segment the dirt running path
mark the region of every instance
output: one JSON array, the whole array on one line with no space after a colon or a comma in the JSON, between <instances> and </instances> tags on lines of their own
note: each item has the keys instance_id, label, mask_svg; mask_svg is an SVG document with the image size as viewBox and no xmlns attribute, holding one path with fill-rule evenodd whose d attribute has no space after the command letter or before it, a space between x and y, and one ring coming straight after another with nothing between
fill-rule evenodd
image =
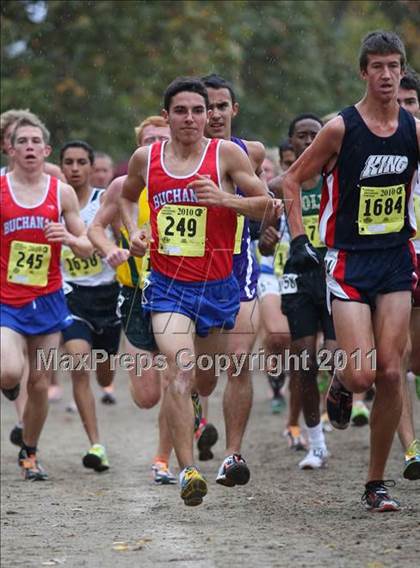
<instances>
[{"instance_id":1,"label":"dirt running path","mask_svg":"<svg viewBox=\"0 0 420 568\"><path fill-rule=\"evenodd\" d=\"M53 404L41 442L42 460L52 479L44 483L24 483L16 467L17 449L9 443L8 436L15 419L13 406L2 397L2 467L1 509L2 531L2 564L3 568L47 566L115 568L120 567L217 568L229 565L248 567L316 567L320 566L377 568L414 566L420 538L420 483L402 480L402 454L398 441L394 445L387 476L398 480L394 492L405 506L401 513L375 515L365 512L360 503L368 452L368 428L328 434L328 442L332 455L328 470L302 473L295 466L303 454L291 453L282 437L284 418L270 415L265 379L257 374L254 378L255 401L244 450L253 477L246 487L230 489L215 485L214 478L223 453L223 441L217 443L215 461L204 463L202 469L209 482L209 494L202 507L186 508L180 499L178 486L158 487L153 485L149 470L155 444L157 411L139 411L129 399L126 376L120 375L117 382L118 404L112 408L98 404L101 430L109 453L112 469L105 474L96 474L82 468L81 457L88 446L78 416L65 413L64 402ZM222 431L220 387L211 401L211 417ZM420 404L416 402L417 428L420 433ZM68 380L64 399L69 400Z\"/></svg>"}]
</instances>

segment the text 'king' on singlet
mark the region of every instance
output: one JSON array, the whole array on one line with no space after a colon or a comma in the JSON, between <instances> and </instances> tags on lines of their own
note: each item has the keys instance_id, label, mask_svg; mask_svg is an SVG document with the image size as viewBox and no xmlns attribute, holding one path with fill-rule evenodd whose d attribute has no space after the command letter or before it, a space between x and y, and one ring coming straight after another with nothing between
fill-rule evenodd
<instances>
[{"instance_id":1,"label":"text 'king' on singlet","mask_svg":"<svg viewBox=\"0 0 420 568\"><path fill-rule=\"evenodd\" d=\"M371 132L355 106L344 109L340 114L344 120L345 132L340 152L335 166L332 171L325 174L320 211L320 238L328 247L345 250L378 250L398 246L414 235L415 220L414 205L414 186L417 175L419 152L414 117L409 113L400 107L399 114L398 127L394 134L388 137L380 137Z\"/></svg>"}]
</instances>

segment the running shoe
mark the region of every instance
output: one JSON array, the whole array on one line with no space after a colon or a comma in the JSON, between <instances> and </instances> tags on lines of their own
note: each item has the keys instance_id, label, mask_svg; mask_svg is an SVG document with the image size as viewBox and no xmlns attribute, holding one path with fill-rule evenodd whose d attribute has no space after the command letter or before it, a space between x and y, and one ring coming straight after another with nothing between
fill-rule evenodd
<instances>
[{"instance_id":1,"label":"running shoe","mask_svg":"<svg viewBox=\"0 0 420 568\"><path fill-rule=\"evenodd\" d=\"M271 401L271 410L272 414L281 414L286 407L286 402L284 398L280 393L277 397L273 397Z\"/></svg>"},{"instance_id":2,"label":"running shoe","mask_svg":"<svg viewBox=\"0 0 420 568\"><path fill-rule=\"evenodd\" d=\"M403 473L404 478L410 480L416 480L420 479L420 441L416 439L410 444L405 455L405 465Z\"/></svg>"},{"instance_id":3,"label":"running shoe","mask_svg":"<svg viewBox=\"0 0 420 568\"><path fill-rule=\"evenodd\" d=\"M11 443L19 447L21 447L23 443L23 427L19 425L15 425L13 429L11 430L9 438Z\"/></svg>"},{"instance_id":4,"label":"running shoe","mask_svg":"<svg viewBox=\"0 0 420 568\"><path fill-rule=\"evenodd\" d=\"M102 396L101 399L102 404L108 405L112 405L116 404L117 401L115 395L111 392L107 392L105 391Z\"/></svg>"},{"instance_id":5,"label":"running shoe","mask_svg":"<svg viewBox=\"0 0 420 568\"><path fill-rule=\"evenodd\" d=\"M48 475L39 462L36 457L36 454L28 454L26 449L22 448L19 453L18 462L25 480L36 481L43 481L48 479Z\"/></svg>"},{"instance_id":6,"label":"running shoe","mask_svg":"<svg viewBox=\"0 0 420 568\"><path fill-rule=\"evenodd\" d=\"M351 422L353 426L361 427L367 425L369 422L369 417L370 413L369 410L363 401L356 401L353 405L351 413Z\"/></svg>"},{"instance_id":7,"label":"running shoe","mask_svg":"<svg viewBox=\"0 0 420 568\"><path fill-rule=\"evenodd\" d=\"M213 459L214 455L210 448L217 442L218 438L218 433L216 428L213 424L205 422L205 419L202 419L198 428L195 433L199 455L199 461L205 461Z\"/></svg>"},{"instance_id":8,"label":"running shoe","mask_svg":"<svg viewBox=\"0 0 420 568\"><path fill-rule=\"evenodd\" d=\"M372 481L367 483L365 491L362 497L362 501L365 505L367 510L373 512L400 511L400 506L399 502L391 497L388 493L387 488L395 486L395 481L391 480L387 481L379 480L381 481Z\"/></svg>"},{"instance_id":9,"label":"running shoe","mask_svg":"<svg viewBox=\"0 0 420 568\"><path fill-rule=\"evenodd\" d=\"M195 433L199 429L202 418L202 407L198 393L195 392L191 394L191 399L193 404L194 412L194 431Z\"/></svg>"},{"instance_id":10,"label":"running shoe","mask_svg":"<svg viewBox=\"0 0 420 568\"><path fill-rule=\"evenodd\" d=\"M19 395L20 391L20 383L18 383L14 388L8 389L2 388L1 390L3 394L8 400L13 401L17 399Z\"/></svg>"},{"instance_id":11,"label":"running shoe","mask_svg":"<svg viewBox=\"0 0 420 568\"><path fill-rule=\"evenodd\" d=\"M329 433L333 431L333 428L329 420L328 415L325 411L321 416L321 419L322 429L324 433Z\"/></svg>"},{"instance_id":12,"label":"running shoe","mask_svg":"<svg viewBox=\"0 0 420 568\"><path fill-rule=\"evenodd\" d=\"M329 454L326 448L311 448L303 460L301 460L299 464L299 468L303 470L311 470L318 469L326 467Z\"/></svg>"},{"instance_id":13,"label":"running shoe","mask_svg":"<svg viewBox=\"0 0 420 568\"><path fill-rule=\"evenodd\" d=\"M98 472L102 472L109 469L109 462L107 456L106 451L103 445L99 444L94 444L83 458L82 461L84 467L88 468L93 469Z\"/></svg>"},{"instance_id":14,"label":"running shoe","mask_svg":"<svg viewBox=\"0 0 420 568\"><path fill-rule=\"evenodd\" d=\"M306 443L302 435L301 436L301 431L299 426L290 426L282 433L287 440L288 446L291 450L298 451L304 451L306 448Z\"/></svg>"},{"instance_id":15,"label":"running shoe","mask_svg":"<svg viewBox=\"0 0 420 568\"><path fill-rule=\"evenodd\" d=\"M168 466L168 462L157 460L152 465L152 470L155 483L161 485L174 484L178 483L175 475L173 475Z\"/></svg>"},{"instance_id":16,"label":"running shoe","mask_svg":"<svg viewBox=\"0 0 420 568\"><path fill-rule=\"evenodd\" d=\"M334 374L327 395L326 404L328 416L332 426L337 429L346 429L350 422L352 410L352 400L354 395L344 387Z\"/></svg>"},{"instance_id":17,"label":"running shoe","mask_svg":"<svg viewBox=\"0 0 420 568\"><path fill-rule=\"evenodd\" d=\"M184 469L180 474L181 496L186 506L196 506L201 504L205 495L207 494L207 482L197 468L193 466L191 466Z\"/></svg>"},{"instance_id":18,"label":"running shoe","mask_svg":"<svg viewBox=\"0 0 420 568\"><path fill-rule=\"evenodd\" d=\"M220 467L216 478L216 482L227 487L232 487L236 485L243 485L247 484L250 478L250 471L245 461L240 454L233 454L226 457Z\"/></svg>"},{"instance_id":19,"label":"running shoe","mask_svg":"<svg viewBox=\"0 0 420 568\"><path fill-rule=\"evenodd\" d=\"M327 392L330 380L330 376L328 372L326 371L320 371L318 375L318 387L320 394L324 394Z\"/></svg>"}]
</instances>

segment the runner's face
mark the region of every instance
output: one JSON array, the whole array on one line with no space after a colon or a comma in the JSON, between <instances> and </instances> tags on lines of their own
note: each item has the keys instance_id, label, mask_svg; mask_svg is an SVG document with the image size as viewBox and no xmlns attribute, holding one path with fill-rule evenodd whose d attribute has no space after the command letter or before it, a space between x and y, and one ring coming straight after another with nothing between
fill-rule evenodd
<instances>
[{"instance_id":1,"label":"runner's face","mask_svg":"<svg viewBox=\"0 0 420 568\"><path fill-rule=\"evenodd\" d=\"M270 182L275 176L275 167L273 163L270 159L266 158L265 158L262 164L262 168L266 182Z\"/></svg>"},{"instance_id":2,"label":"runner's face","mask_svg":"<svg viewBox=\"0 0 420 568\"><path fill-rule=\"evenodd\" d=\"M95 159L91 180L92 186L100 188L106 188L112 180L113 176L113 167L112 163L110 159L106 157L100 157Z\"/></svg>"},{"instance_id":3,"label":"runner's face","mask_svg":"<svg viewBox=\"0 0 420 568\"><path fill-rule=\"evenodd\" d=\"M16 164L25 170L34 171L44 164L45 158L51 153L51 147L45 144L43 138L41 129L37 127L27 126L18 127L16 134L14 146L10 146L9 153L14 159Z\"/></svg>"},{"instance_id":4,"label":"runner's face","mask_svg":"<svg viewBox=\"0 0 420 568\"><path fill-rule=\"evenodd\" d=\"M369 93L376 99L385 102L389 101L397 97L399 87L402 76L401 63L401 58L400 54L381 55L370 54L368 57L367 69L361 72L362 77L367 83Z\"/></svg>"},{"instance_id":5,"label":"runner's face","mask_svg":"<svg viewBox=\"0 0 420 568\"><path fill-rule=\"evenodd\" d=\"M163 111L163 116L167 118L170 129L170 137L175 140L187 145L194 144L200 140L204 134L204 129L207 119L207 112L204 99L200 94L186 91L176 94L171 101L169 112Z\"/></svg>"},{"instance_id":6,"label":"runner's face","mask_svg":"<svg viewBox=\"0 0 420 568\"><path fill-rule=\"evenodd\" d=\"M92 167L90 162L88 153L85 149L76 147L71 147L66 149L63 156L61 167L67 181L76 191L89 186L89 181L92 171Z\"/></svg>"},{"instance_id":7,"label":"runner's face","mask_svg":"<svg viewBox=\"0 0 420 568\"><path fill-rule=\"evenodd\" d=\"M311 119L302 119L295 125L293 134L290 139L290 142L294 149L297 158L304 152L304 151L313 141L318 133L321 129L321 126L318 121Z\"/></svg>"},{"instance_id":8,"label":"runner's face","mask_svg":"<svg viewBox=\"0 0 420 568\"><path fill-rule=\"evenodd\" d=\"M418 97L416 89L405 89L400 87L398 93L398 103L406 110L415 116L420 118L420 106Z\"/></svg>"},{"instance_id":9,"label":"runner's face","mask_svg":"<svg viewBox=\"0 0 420 568\"><path fill-rule=\"evenodd\" d=\"M157 141L164 141L169 139L170 135L169 126L160 126L148 125L143 130L139 146L149 146Z\"/></svg>"},{"instance_id":10,"label":"runner's face","mask_svg":"<svg viewBox=\"0 0 420 568\"><path fill-rule=\"evenodd\" d=\"M293 164L296 159L295 153L291 150L284 150L280 158L280 165L283 171L287 171L292 164Z\"/></svg>"},{"instance_id":11,"label":"runner's face","mask_svg":"<svg viewBox=\"0 0 420 568\"><path fill-rule=\"evenodd\" d=\"M237 115L239 108L238 103L233 104L229 90L226 88L217 89L207 88L209 99L210 107L209 119L205 129L206 136L213 138L230 139L231 135L231 127L232 119Z\"/></svg>"}]
</instances>

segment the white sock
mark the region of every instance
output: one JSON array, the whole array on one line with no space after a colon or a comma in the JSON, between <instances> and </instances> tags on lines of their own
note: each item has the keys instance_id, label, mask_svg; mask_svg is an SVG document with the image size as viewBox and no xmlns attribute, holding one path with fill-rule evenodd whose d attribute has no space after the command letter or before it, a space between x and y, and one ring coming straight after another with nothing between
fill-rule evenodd
<instances>
[{"instance_id":1,"label":"white sock","mask_svg":"<svg viewBox=\"0 0 420 568\"><path fill-rule=\"evenodd\" d=\"M307 428L310 447L313 449L318 448L322 449L326 449L325 438L324 434L321 421L319 424L313 427L309 427Z\"/></svg>"}]
</instances>

